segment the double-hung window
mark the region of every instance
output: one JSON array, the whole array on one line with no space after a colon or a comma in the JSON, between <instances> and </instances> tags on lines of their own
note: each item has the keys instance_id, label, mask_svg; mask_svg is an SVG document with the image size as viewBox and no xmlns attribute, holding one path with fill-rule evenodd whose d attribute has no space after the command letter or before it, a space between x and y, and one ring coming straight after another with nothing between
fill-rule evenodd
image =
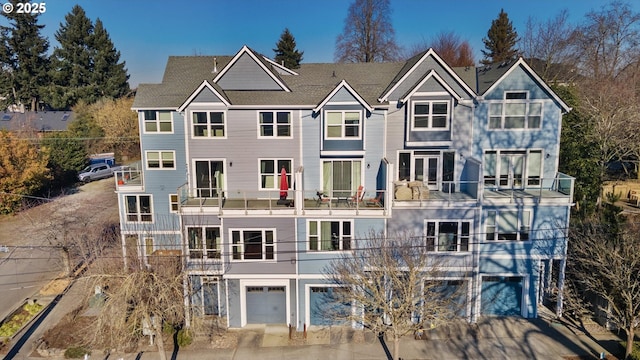
<instances>
[{"instance_id":1,"label":"double-hung window","mask_svg":"<svg viewBox=\"0 0 640 360\"><path fill-rule=\"evenodd\" d=\"M308 235L308 245L310 251L333 251L350 250L352 247L353 231L353 220L330 221L312 220L308 222L308 227L307 231Z\"/></svg>"},{"instance_id":2,"label":"double-hung window","mask_svg":"<svg viewBox=\"0 0 640 360\"><path fill-rule=\"evenodd\" d=\"M529 100L529 92L521 91L523 92L505 92L505 100L500 102L493 102L489 103L489 129L538 129L541 127L542 113L542 102Z\"/></svg>"},{"instance_id":3,"label":"double-hung window","mask_svg":"<svg viewBox=\"0 0 640 360\"><path fill-rule=\"evenodd\" d=\"M143 110L144 133L169 133L173 132L172 125L172 117L170 111Z\"/></svg>"},{"instance_id":4,"label":"double-hung window","mask_svg":"<svg viewBox=\"0 0 640 360\"><path fill-rule=\"evenodd\" d=\"M232 250L232 260L276 260L276 248L275 239L276 233L275 229L244 229L240 230L231 230Z\"/></svg>"},{"instance_id":5,"label":"double-hung window","mask_svg":"<svg viewBox=\"0 0 640 360\"><path fill-rule=\"evenodd\" d=\"M285 170L288 184L290 189L292 185L292 160L288 159L260 159L260 190L276 190L280 189L281 179L281 172L284 167Z\"/></svg>"},{"instance_id":6,"label":"double-hung window","mask_svg":"<svg viewBox=\"0 0 640 360\"><path fill-rule=\"evenodd\" d=\"M420 101L414 101L412 109L413 111L413 117L412 126L413 130L447 130L448 128L450 114L449 101Z\"/></svg>"},{"instance_id":7,"label":"double-hung window","mask_svg":"<svg viewBox=\"0 0 640 360\"><path fill-rule=\"evenodd\" d=\"M175 169L175 151L146 151L147 165L147 169Z\"/></svg>"},{"instance_id":8,"label":"double-hung window","mask_svg":"<svg viewBox=\"0 0 640 360\"><path fill-rule=\"evenodd\" d=\"M530 239L531 216L531 212L527 210L513 211L501 211L491 210L487 212L485 223L486 241L502 240L511 241L525 241Z\"/></svg>"},{"instance_id":9,"label":"double-hung window","mask_svg":"<svg viewBox=\"0 0 640 360\"><path fill-rule=\"evenodd\" d=\"M221 255L221 234L220 227L209 227L205 226L199 227L187 227L188 242L189 250L189 257L192 259L220 259Z\"/></svg>"},{"instance_id":10,"label":"double-hung window","mask_svg":"<svg viewBox=\"0 0 640 360\"><path fill-rule=\"evenodd\" d=\"M362 111L325 111L325 138L333 140L346 139L357 139L361 138L361 119Z\"/></svg>"},{"instance_id":11,"label":"double-hung window","mask_svg":"<svg viewBox=\"0 0 640 360\"><path fill-rule=\"evenodd\" d=\"M193 134L194 137L213 137L224 138L226 133L225 128L225 113L222 111L210 111L206 112L192 112Z\"/></svg>"},{"instance_id":12,"label":"double-hung window","mask_svg":"<svg viewBox=\"0 0 640 360\"><path fill-rule=\"evenodd\" d=\"M126 211L126 217L128 222L153 222L152 209L152 201L150 195L125 195Z\"/></svg>"},{"instance_id":13,"label":"double-hung window","mask_svg":"<svg viewBox=\"0 0 640 360\"><path fill-rule=\"evenodd\" d=\"M467 221L425 221L425 234L427 251L434 251L443 252L447 251L452 252L462 252L469 251L470 235L471 223Z\"/></svg>"},{"instance_id":14,"label":"double-hung window","mask_svg":"<svg viewBox=\"0 0 640 360\"><path fill-rule=\"evenodd\" d=\"M268 138L275 137L291 137L291 112L285 111L264 111L259 113L259 137L264 137Z\"/></svg>"}]
</instances>

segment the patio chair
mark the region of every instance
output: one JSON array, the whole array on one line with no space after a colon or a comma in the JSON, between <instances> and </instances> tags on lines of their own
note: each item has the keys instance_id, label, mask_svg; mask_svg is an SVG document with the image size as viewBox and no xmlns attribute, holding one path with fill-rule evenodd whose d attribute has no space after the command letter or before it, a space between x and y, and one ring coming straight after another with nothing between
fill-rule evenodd
<instances>
[{"instance_id":1,"label":"patio chair","mask_svg":"<svg viewBox=\"0 0 640 360\"><path fill-rule=\"evenodd\" d=\"M356 194L352 195L349 199L349 206L355 206L363 201L365 193L364 188L361 184L357 190Z\"/></svg>"},{"instance_id":2,"label":"patio chair","mask_svg":"<svg viewBox=\"0 0 640 360\"><path fill-rule=\"evenodd\" d=\"M366 206L377 207L383 207L383 193L378 193L378 194L375 198L365 199L364 202Z\"/></svg>"},{"instance_id":3,"label":"patio chair","mask_svg":"<svg viewBox=\"0 0 640 360\"><path fill-rule=\"evenodd\" d=\"M330 206L330 202L331 200L328 196L323 193L325 192L317 191L316 194L317 198L316 199L316 206L319 207L323 204L327 204L327 206Z\"/></svg>"}]
</instances>

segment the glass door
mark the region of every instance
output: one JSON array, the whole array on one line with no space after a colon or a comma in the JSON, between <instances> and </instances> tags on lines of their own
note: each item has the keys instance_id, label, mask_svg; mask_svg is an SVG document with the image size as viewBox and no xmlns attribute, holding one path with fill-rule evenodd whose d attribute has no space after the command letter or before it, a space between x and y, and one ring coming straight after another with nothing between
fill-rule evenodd
<instances>
[{"instance_id":1,"label":"glass door","mask_svg":"<svg viewBox=\"0 0 640 360\"><path fill-rule=\"evenodd\" d=\"M500 175L499 184L501 188L520 189L524 189L524 172L525 154L521 153L500 153Z\"/></svg>"},{"instance_id":2,"label":"glass door","mask_svg":"<svg viewBox=\"0 0 640 360\"><path fill-rule=\"evenodd\" d=\"M440 156L421 156L419 157L415 157L414 162L414 181L421 181L431 190L438 190L441 179L439 175L442 171L439 171L440 165Z\"/></svg>"},{"instance_id":3,"label":"glass door","mask_svg":"<svg viewBox=\"0 0 640 360\"><path fill-rule=\"evenodd\" d=\"M196 161L195 165L196 175L196 191L198 197L216 197L223 189L223 161L216 161L209 160L205 161Z\"/></svg>"}]
</instances>

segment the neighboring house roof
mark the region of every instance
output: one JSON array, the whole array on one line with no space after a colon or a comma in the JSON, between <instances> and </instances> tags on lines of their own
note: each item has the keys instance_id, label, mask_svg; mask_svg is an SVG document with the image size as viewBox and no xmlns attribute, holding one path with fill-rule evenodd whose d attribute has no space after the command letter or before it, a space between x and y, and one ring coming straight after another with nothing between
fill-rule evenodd
<instances>
[{"instance_id":1,"label":"neighboring house roof","mask_svg":"<svg viewBox=\"0 0 640 360\"><path fill-rule=\"evenodd\" d=\"M27 111L23 113L17 112L4 112L0 113L0 130L17 131L36 131L40 132L53 131L63 131L67 129L68 124L74 120L74 113L69 111L45 111L39 112Z\"/></svg>"},{"instance_id":2,"label":"neighboring house roof","mask_svg":"<svg viewBox=\"0 0 640 360\"><path fill-rule=\"evenodd\" d=\"M577 78L580 77L579 73L576 67L568 64L556 63L550 63L544 60L536 58L530 58L525 60L534 71L538 74L547 82L562 84L573 84Z\"/></svg>"}]
</instances>

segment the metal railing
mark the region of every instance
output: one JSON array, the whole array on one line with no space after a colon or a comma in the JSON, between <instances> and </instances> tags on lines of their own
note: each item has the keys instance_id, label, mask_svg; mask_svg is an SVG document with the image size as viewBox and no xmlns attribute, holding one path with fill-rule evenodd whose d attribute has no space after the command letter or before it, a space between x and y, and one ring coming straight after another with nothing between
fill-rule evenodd
<instances>
[{"instance_id":1,"label":"metal railing","mask_svg":"<svg viewBox=\"0 0 640 360\"><path fill-rule=\"evenodd\" d=\"M143 186L143 172L141 169L141 162L136 162L131 164L122 166L120 169L114 172L114 176L116 183L117 187L130 186Z\"/></svg>"}]
</instances>

